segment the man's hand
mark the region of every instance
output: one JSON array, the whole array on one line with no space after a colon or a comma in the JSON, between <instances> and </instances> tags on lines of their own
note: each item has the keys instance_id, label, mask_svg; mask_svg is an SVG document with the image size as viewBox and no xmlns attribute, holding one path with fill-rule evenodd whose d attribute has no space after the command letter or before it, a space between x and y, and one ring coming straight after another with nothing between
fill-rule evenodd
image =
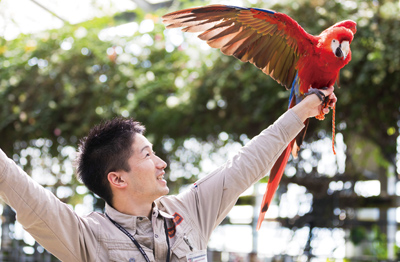
<instances>
[{"instance_id":1,"label":"man's hand","mask_svg":"<svg viewBox=\"0 0 400 262\"><path fill-rule=\"evenodd\" d=\"M319 99L317 95L313 94L307 96L298 104L291 109L298 115L300 119L304 122L307 118L314 117L320 114L321 110L323 110L323 114L328 114L330 110L327 108L322 109L322 105L320 98ZM332 86L325 90L320 90L325 96L330 98L329 99L328 106L332 108L335 104L337 100L337 98L333 92L334 91L334 87Z\"/></svg>"}]
</instances>

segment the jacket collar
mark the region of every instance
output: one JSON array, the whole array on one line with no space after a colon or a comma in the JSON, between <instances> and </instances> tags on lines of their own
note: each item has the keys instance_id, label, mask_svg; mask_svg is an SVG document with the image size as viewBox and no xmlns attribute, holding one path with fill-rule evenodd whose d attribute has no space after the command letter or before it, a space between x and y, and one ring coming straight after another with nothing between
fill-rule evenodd
<instances>
[{"instance_id":1,"label":"jacket collar","mask_svg":"<svg viewBox=\"0 0 400 262\"><path fill-rule=\"evenodd\" d=\"M130 215L120 212L112 207L106 203L105 206L105 211L111 219L118 223L119 224L123 227L134 232L136 231L136 228L137 224L149 219L147 217L135 216ZM169 219L173 219L173 216L163 211L159 210L157 203L153 202L152 217L152 218L163 217Z\"/></svg>"}]
</instances>

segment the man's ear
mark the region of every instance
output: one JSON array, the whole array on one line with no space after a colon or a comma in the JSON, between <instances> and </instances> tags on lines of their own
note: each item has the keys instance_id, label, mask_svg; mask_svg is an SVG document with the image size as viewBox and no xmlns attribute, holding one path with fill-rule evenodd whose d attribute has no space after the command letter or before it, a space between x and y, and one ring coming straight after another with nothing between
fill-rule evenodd
<instances>
[{"instance_id":1,"label":"man's ear","mask_svg":"<svg viewBox=\"0 0 400 262\"><path fill-rule=\"evenodd\" d=\"M111 186L116 188L120 188L121 189L126 187L127 185L127 184L122 173L123 172L116 172L112 171L114 172L109 172L107 176L108 180L109 181Z\"/></svg>"}]
</instances>

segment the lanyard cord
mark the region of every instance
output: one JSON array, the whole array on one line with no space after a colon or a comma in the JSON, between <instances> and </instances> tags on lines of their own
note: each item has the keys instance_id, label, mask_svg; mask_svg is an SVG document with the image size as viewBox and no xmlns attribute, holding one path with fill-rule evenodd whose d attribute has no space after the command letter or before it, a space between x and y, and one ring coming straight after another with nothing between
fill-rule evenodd
<instances>
[{"instance_id":1,"label":"lanyard cord","mask_svg":"<svg viewBox=\"0 0 400 262\"><path fill-rule=\"evenodd\" d=\"M147 262L150 262L150 260L145 252L141 246L133 236L123 227L115 221L110 218L106 212L105 214L110 221L120 230L126 235L128 236L138 249ZM165 217L164 220L164 225L166 237L168 248L167 253L167 257L166 261L169 262L170 260L170 246L167 228L166 221Z\"/></svg>"},{"instance_id":2,"label":"lanyard cord","mask_svg":"<svg viewBox=\"0 0 400 262\"><path fill-rule=\"evenodd\" d=\"M168 232L167 225L165 217L163 218L164 220L164 226L166 238L168 247L167 253L167 257L166 262L169 262L170 260L170 247L169 236Z\"/></svg>"}]
</instances>

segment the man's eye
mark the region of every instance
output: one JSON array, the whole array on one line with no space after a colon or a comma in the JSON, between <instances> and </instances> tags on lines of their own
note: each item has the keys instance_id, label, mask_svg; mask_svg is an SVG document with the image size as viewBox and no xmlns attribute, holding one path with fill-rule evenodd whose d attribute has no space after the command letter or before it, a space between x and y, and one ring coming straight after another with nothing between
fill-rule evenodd
<instances>
[{"instance_id":1,"label":"man's eye","mask_svg":"<svg viewBox=\"0 0 400 262\"><path fill-rule=\"evenodd\" d=\"M154 151L150 152L152 153L148 152L150 153L146 153L146 157L150 157L152 155L150 154L156 155L156 152Z\"/></svg>"}]
</instances>

